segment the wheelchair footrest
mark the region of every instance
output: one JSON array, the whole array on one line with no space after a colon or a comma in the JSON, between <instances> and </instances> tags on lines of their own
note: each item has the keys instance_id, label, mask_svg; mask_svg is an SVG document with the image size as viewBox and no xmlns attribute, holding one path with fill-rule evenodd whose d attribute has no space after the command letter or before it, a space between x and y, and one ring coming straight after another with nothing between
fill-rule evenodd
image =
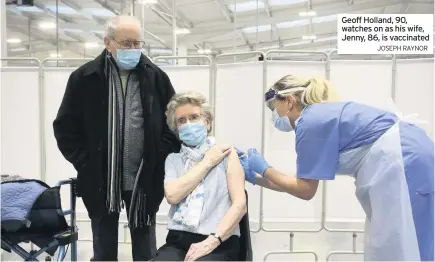
<instances>
[{"instance_id":1,"label":"wheelchair footrest","mask_svg":"<svg viewBox=\"0 0 435 262\"><path fill-rule=\"evenodd\" d=\"M65 232L64 232L55 236L55 238L59 243L60 246L64 246L72 243L78 240L78 232L75 232L67 231Z\"/></svg>"}]
</instances>

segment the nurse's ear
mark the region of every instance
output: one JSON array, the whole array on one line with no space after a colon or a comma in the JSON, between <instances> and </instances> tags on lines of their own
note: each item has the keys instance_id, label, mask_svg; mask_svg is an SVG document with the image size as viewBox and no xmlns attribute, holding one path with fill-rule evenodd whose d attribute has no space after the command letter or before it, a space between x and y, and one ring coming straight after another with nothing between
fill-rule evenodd
<instances>
[{"instance_id":1,"label":"nurse's ear","mask_svg":"<svg viewBox=\"0 0 435 262\"><path fill-rule=\"evenodd\" d=\"M286 103L288 104L288 108L290 112L291 111L296 108L297 108L297 100L291 95L290 95L286 97Z\"/></svg>"}]
</instances>

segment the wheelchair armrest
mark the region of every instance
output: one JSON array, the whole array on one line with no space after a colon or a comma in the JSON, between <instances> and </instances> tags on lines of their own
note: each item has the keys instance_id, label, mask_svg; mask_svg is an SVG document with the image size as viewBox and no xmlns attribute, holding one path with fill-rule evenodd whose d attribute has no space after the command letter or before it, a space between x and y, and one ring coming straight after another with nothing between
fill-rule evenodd
<instances>
[{"instance_id":1,"label":"wheelchair armrest","mask_svg":"<svg viewBox=\"0 0 435 262\"><path fill-rule=\"evenodd\" d=\"M59 189L64 185L70 185L70 191L71 205L71 209L67 210L63 210L59 209L57 210L58 214L63 216L68 215L74 214L75 212L75 206L76 200L74 200L78 197L80 197L77 190L77 178L71 178L67 180L62 180L57 182L56 185Z\"/></svg>"}]
</instances>

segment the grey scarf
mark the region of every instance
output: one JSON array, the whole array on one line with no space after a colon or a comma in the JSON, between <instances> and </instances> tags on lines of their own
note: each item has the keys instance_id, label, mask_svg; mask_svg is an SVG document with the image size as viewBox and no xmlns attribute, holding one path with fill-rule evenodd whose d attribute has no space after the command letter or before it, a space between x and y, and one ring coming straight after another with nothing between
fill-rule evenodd
<instances>
[{"instance_id":1,"label":"grey scarf","mask_svg":"<svg viewBox=\"0 0 435 262\"><path fill-rule=\"evenodd\" d=\"M107 189L106 204L110 212L120 212L123 207L122 194L122 173L123 169L124 125L124 96L122 92L122 88L117 88L116 81L120 81L116 67L108 55L106 61L105 71L109 89L108 118L108 168ZM129 226L134 228L148 226L154 224L155 220L155 216L151 215L146 215L146 204L147 198L143 188L139 186L140 175L143 167L143 158L136 177L130 204L128 217L129 221Z\"/></svg>"},{"instance_id":2,"label":"grey scarf","mask_svg":"<svg viewBox=\"0 0 435 262\"><path fill-rule=\"evenodd\" d=\"M108 56L106 62L106 78L108 82L109 93L108 114L108 171L106 204L110 212L120 212L123 206L121 194L122 192L122 162L123 140L123 120L122 122L123 114L123 109L121 108L119 99L123 99L123 95L119 96L115 81L117 81L115 73L117 71L115 66Z\"/></svg>"}]
</instances>

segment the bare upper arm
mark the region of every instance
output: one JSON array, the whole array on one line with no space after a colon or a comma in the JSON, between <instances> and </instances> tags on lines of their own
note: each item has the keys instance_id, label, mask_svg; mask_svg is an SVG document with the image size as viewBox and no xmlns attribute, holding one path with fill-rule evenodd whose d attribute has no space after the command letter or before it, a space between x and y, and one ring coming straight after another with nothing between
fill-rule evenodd
<instances>
[{"instance_id":1,"label":"bare upper arm","mask_svg":"<svg viewBox=\"0 0 435 262\"><path fill-rule=\"evenodd\" d=\"M245 183L244 172L238 157L237 153L234 149L228 157L227 181L228 187L229 192L231 200L233 203L237 202L246 203L245 189L244 187Z\"/></svg>"}]
</instances>

